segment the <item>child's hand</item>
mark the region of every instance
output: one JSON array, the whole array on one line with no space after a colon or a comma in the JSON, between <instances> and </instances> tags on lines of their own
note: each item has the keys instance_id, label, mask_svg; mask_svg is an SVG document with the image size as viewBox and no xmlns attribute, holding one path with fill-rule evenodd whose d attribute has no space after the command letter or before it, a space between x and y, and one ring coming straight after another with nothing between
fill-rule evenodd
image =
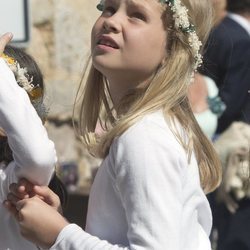
<instances>
[{"instance_id":1,"label":"child's hand","mask_svg":"<svg viewBox=\"0 0 250 250\"><path fill-rule=\"evenodd\" d=\"M33 191L33 189L34 185L30 182L25 179L21 179L18 183L12 183L9 187L10 192L9 192L7 196L7 200L3 203L5 207L11 214L15 216L17 215L16 204L19 201L26 198L32 197L36 194Z\"/></svg>"},{"instance_id":2,"label":"child's hand","mask_svg":"<svg viewBox=\"0 0 250 250\"><path fill-rule=\"evenodd\" d=\"M54 193L49 187L45 186L39 186L35 185L33 188L33 191L36 195L37 196L53 208L62 214L62 209L61 205L60 200L57 194Z\"/></svg>"},{"instance_id":3,"label":"child's hand","mask_svg":"<svg viewBox=\"0 0 250 250\"><path fill-rule=\"evenodd\" d=\"M46 186L38 186L33 184L27 180L25 179L19 179L21 180L17 183L12 183L9 188L10 192L7 197L7 201L4 202L5 207L14 215L16 214L16 210L15 207L18 201L36 196L61 213L62 213L62 210L59 197L50 189Z\"/></svg>"},{"instance_id":4,"label":"child's hand","mask_svg":"<svg viewBox=\"0 0 250 250\"><path fill-rule=\"evenodd\" d=\"M4 51L5 47L11 40L13 36L12 33L5 33L5 34L0 36L0 57Z\"/></svg>"},{"instance_id":5,"label":"child's hand","mask_svg":"<svg viewBox=\"0 0 250 250\"><path fill-rule=\"evenodd\" d=\"M30 198L36 195L34 191L33 192L34 184L23 178L19 180L18 183L14 183L10 184L9 188L10 192L8 195L9 196L15 196L18 200L28 198ZM8 198L10 197L7 198L10 200L12 200Z\"/></svg>"},{"instance_id":6,"label":"child's hand","mask_svg":"<svg viewBox=\"0 0 250 250\"><path fill-rule=\"evenodd\" d=\"M9 189L10 191L7 196L7 199L14 207L18 201L26 198L30 198L36 195L36 194L33 189L34 189L34 184L33 184L27 180L22 178L23 179L20 179L18 183L14 183L10 184ZM41 199L43 199L42 197Z\"/></svg>"},{"instance_id":7,"label":"child's hand","mask_svg":"<svg viewBox=\"0 0 250 250\"><path fill-rule=\"evenodd\" d=\"M16 207L18 212L15 217L19 223L20 229L22 236L36 244L43 247L48 248L52 246L56 240L57 237L60 232L68 223L65 218L64 218L52 207L40 199L36 196L32 198L23 199L23 200L17 202Z\"/></svg>"}]
</instances>

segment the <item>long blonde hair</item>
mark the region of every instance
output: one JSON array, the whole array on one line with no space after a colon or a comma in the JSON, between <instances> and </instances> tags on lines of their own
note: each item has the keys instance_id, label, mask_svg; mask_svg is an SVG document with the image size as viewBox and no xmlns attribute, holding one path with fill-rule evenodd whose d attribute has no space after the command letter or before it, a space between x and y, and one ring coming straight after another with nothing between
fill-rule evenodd
<instances>
[{"instance_id":1,"label":"long blonde hair","mask_svg":"<svg viewBox=\"0 0 250 250\"><path fill-rule=\"evenodd\" d=\"M193 70L195 59L185 34L174 28L173 15L169 8L165 3L165 9L162 18L167 31L167 57L164 63L151 78L147 86L138 88L131 92L123 98L116 113L113 109L110 98L107 79L97 70L93 66L90 61L83 77L84 87L83 99L80 107L78 128L80 134L91 153L103 158L108 154L110 146L114 138L120 135L144 116L144 115L160 109L163 110L166 120L170 122L176 119L180 122L189 138L188 142L184 141L180 134L175 134L189 156L193 150L198 161L201 183L201 185L205 192L209 192L215 189L218 185L221 179L221 175L220 162L214 149L211 143L203 133L200 128L192 112L187 96L187 90ZM190 22L196 26L196 31L201 41L205 42L212 24L212 8L210 4L210 0L182 0L183 4L189 9ZM96 122L100 122L105 132L100 138L95 134ZM79 91L78 98L82 93Z\"/></svg>"}]
</instances>

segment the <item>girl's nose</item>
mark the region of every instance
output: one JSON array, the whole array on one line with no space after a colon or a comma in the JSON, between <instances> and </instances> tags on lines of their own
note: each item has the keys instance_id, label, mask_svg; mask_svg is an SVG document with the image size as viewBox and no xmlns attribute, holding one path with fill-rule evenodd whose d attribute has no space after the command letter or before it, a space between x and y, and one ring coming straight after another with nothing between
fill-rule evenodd
<instances>
[{"instance_id":1,"label":"girl's nose","mask_svg":"<svg viewBox=\"0 0 250 250\"><path fill-rule=\"evenodd\" d=\"M121 29L121 24L117 17L113 16L108 18L104 21L103 26L103 27L106 31L115 33L119 33Z\"/></svg>"}]
</instances>

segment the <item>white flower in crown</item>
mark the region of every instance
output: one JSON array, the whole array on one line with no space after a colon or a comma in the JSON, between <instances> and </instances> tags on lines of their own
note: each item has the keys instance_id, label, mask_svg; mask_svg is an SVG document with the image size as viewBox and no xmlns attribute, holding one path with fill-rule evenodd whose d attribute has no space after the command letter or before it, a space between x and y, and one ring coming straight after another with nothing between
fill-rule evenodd
<instances>
[{"instance_id":1,"label":"white flower in crown","mask_svg":"<svg viewBox=\"0 0 250 250\"><path fill-rule=\"evenodd\" d=\"M181 0L161 0L162 3L164 3L168 4L173 13L173 16L175 24L175 28L180 30L187 35L188 39L189 46L191 47L193 55L194 55L195 59L194 70L198 70L197 69L202 63L202 57L200 53L200 49L202 45L201 41L200 41L196 32L195 29L194 25L190 23L188 13L188 9L182 4Z\"/></svg>"},{"instance_id":2,"label":"white flower in crown","mask_svg":"<svg viewBox=\"0 0 250 250\"><path fill-rule=\"evenodd\" d=\"M26 75L27 75L27 68L24 68L20 67L19 63L16 63L16 68L13 72L16 76L17 79L16 80L22 88L26 90L29 94L34 88L34 85L32 84L33 80L33 76L29 81L28 79Z\"/></svg>"},{"instance_id":3,"label":"white flower in crown","mask_svg":"<svg viewBox=\"0 0 250 250\"><path fill-rule=\"evenodd\" d=\"M202 56L199 52L200 48L201 48L202 44L197 35L195 32L190 32L189 34L188 41L193 53L195 57L196 62L195 63L195 69L197 69L202 63Z\"/></svg>"},{"instance_id":4,"label":"white flower in crown","mask_svg":"<svg viewBox=\"0 0 250 250\"><path fill-rule=\"evenodd\" d=\"M3 53L1 56L6 63L14 74L17 82L19 86L23 88L28 94L32 102L40 102L42 99L43 93L43 89L38 85L35 86L33 83L33 76L31 76L29 75L26 67L21 67L19 63L13 58Z\"/></svg>"},{"instance_id":5,"label":"white flower in crown","mask_svg":"<svg viewBox=\"0 0 250 250\"><path fill-rule=\"evenodd\" d=\"M17 83L24 89L29 93L34 89L34 85L32 84L33 80L33 78L32 76L30 80L28 80L27 68L22 68L18 62L13 58L5 54L4 54L1 56L14 74L16 78Z\"/></svg>"},{"instance_id":6,"label":"white flower in crown","mask_svg":"<svg viewBox=\"0 0 250 250\"><path fill-rule=\"evenodd\" d=\"M170 7L174 14L173 16L175 21L175 24L176 28L182 28L186 29L189 28L190 24L188 16L188 9L184 6L182 5L180 0L175 0L174 5L172 3Z\"/></svg>"}]
</instances>

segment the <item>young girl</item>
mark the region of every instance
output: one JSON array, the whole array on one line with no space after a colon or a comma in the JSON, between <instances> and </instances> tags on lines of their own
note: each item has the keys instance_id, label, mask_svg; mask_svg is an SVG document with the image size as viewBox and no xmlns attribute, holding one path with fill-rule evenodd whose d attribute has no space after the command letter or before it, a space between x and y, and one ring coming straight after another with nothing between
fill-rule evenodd
<instances>
[{"instance_id":1,"label":"young girl","mask_svg":"<svg viewBox=\"0 0 250 250\"><path fill-rule=\"evenodd\" d=\"M201 63L201 41L205 40L210 27L211 13L210 0L103 0L97 7L103 11L92 29L92 64L87 78L80 116L80 124L81 134L91 152L105 159L97 172L90 195L86 229L84 232L78 225L70 224L58 213L48 205L36 197L19 201L15 203L19 216L19 222L23 235L30 240L42 246L52 249L106 249L211 250L209 238L212 221L210 207L204 194L216 188L220 180L220 165L214 149L199 127L192 113L187 97L187 90L194 72ZM98 121L102 124L104 132L98 137L94 132Z\"/></svg>"},{"instance_id":2,"label":"young girl","mask_svg":"<svg viewBox=\"0 0 250 250\"><path fill-rule=\"evenodd\" d=\"M34 183L41 185L47 185L49 182L54 171L57 159L54 144L49 138L42 122L45 118L46 114L46 110L43 104L43 98L44 88L42 75L37 65L31 57L21 50L8 46L4 52L0 59L0 202L0 249L3 250L30 250L37 249L37 247L23 238L20 234L20 230L18 225L3 206L2 202L6 200L10 184L23 177ZM55 176L50 184L55 185Z\"/></svg>"}]
</instances>

